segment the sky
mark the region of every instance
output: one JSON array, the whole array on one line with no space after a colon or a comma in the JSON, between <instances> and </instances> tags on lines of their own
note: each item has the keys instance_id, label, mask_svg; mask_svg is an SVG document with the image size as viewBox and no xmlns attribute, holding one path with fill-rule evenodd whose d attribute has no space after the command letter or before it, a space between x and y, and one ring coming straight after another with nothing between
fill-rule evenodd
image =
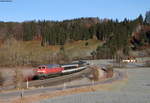
<instances>
[{"instance_id":1,"label":"sky","mask_svg":"<svg viewBox=\"0 0 150 103\"><path fill-rule=\"evenodd\" d=\"M12 0L12 2L1 2L5 0L0 0L0 17L0 21L15 21L20 22L24 21L37 20L47 20L62 21L62 20L78 18L83 17L98 17L101 19L107 18L112 19L117 19L121 21L122 20L125 18L132 19L136 19L134 18L138 17L141 13L144 17L147 10L148 12L150 9L150 0Z\"/></svg>"}]
</instances>

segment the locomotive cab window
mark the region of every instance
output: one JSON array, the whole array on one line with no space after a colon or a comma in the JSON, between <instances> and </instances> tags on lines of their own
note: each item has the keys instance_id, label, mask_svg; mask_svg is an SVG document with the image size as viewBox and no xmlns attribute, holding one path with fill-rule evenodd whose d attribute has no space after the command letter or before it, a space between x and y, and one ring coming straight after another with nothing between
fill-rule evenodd
<instances>
[{"instance_id":1,"label":"locomotive cab window","mask_svg":"<svg viewBox=\"0 0 150 103\"><path fill-rule=\"evenodd\" d=\"M66 70L76 68L78 66L73 66L69 67L65 67L64 69Z\"/></svg>"}]
</instances>

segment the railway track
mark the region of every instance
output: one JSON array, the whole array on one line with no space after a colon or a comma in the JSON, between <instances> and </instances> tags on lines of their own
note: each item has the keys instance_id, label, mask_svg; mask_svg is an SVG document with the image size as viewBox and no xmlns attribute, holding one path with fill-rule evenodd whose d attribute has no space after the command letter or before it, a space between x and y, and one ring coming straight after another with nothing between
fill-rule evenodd
<instances>
[{"instance_id":1,"label":"railway track","mask_svg":"<svg viewBox=\"0 0 150 103\"><path fill-rule=\"evenodd\" d=\"M2 93L0 95L0 100L6 100L7 102L8 98L11 100L13 98L19 97L19 99L22 93L23 93L24 96L28 96L31 95L44 93L51 92L59 90L63 90L63 87L59 87L51 86L53 87L38 88L31 90L33 89L29 90L21 91L23 90L19 91L17 91ZM97 85L102 84L108 84L118 80L122 80L125 76L126 78L126 74L123 74L125 73L119 71L115 71L116 75L113 77L109 79L103 81L92 83L93 82L89 83L76 85L68 86L66 86L65 89L78 88L85 86ZM83 72L85 73L88 72L89 69L87 69ZM78 72L76 75L79 74Z\"/></svg>"},{"instance_id":2,"label":"railway track","mask_svg":"<svg viewBox=\"0 0 150 103\"><path fill-rule=\"evenodd\" d=\"M69 81L77 79L83 76L84 75L88 75L90 73L91 69L89 68L87 68L83 70L82 71L69 74L57 77L47 79L41 80L30 81L29 83L29 87L33 87L44 86L51 86L63 83ZM26 83L23 83L22 86L22 88L26 88Z\"/></svg>"},{"instance_id":3,"label":"railway track","mask_svg":"<svg viewBox=\"0 0 150 103\"><path fill-rule=\"evenodd\" d=\"M42 80L38 80L30 81L28 83L28 87L41 87L50 86L62 84L62 83L70 81L81 78L83 76L88 75L91 71L91 70L88 66L86 69L73 73L60 76L47 79ZM1 90L8 90L13 89L16 87L13 85L9 86L1 88L0 89ZM22 83L20 87L22 88L26 88L27 86L27 82L23 82L25 83Z\"/></svg>"}]
</instances>

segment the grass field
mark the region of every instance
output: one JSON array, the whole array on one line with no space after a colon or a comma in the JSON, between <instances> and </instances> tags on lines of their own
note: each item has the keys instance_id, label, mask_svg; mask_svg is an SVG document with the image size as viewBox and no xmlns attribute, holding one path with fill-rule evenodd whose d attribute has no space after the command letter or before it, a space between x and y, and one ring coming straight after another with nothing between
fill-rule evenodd
<instances>
[{"instance_id":1,"label":"grass field","mask_svg":"<svg viewBox=\"0 0 150 103\"><path fill-rule=\"evenodd\" d=\"M82 40L69 43L67 43L63 46L65 51L67 54L70 53L70 57L77 57L75 56L80 57L89 56L92 51L96 50L97 46L102 45L102 44L99 40L95 40L92 39L88 40L82 41L84 40ZM52 53L56 52L55 53L60 51L61 45L50 46L42 47L41 48L40 41L27 41L29 42L24 42L23 45L27 50L27 51L32 49L37 51L35 51L35 53L38 52L44 52L42 53L47 52Z\"/></svg>"},{"instance_id":2,"label":"grass field","mask_svg":"<svg viewBox=\"0 0 150 103\"><path fill-rule=\"evenodd\" d=\"M98 40L94 40L92 39L90 40L80 41L76 41L69 43L64 44L66 45L53 45L42 47L40 41L25 41L27 42L12 40L8 41L1 46L0 51L0 66L6 66L21 65L25 65L44 64L59 63L64 60L65 62L65 59L70 60L71 60L74 58L82 58L87 56L91 56L91 52L96 50L97 46L102 45L102 42Z\"/></svg>"}]
</instances>

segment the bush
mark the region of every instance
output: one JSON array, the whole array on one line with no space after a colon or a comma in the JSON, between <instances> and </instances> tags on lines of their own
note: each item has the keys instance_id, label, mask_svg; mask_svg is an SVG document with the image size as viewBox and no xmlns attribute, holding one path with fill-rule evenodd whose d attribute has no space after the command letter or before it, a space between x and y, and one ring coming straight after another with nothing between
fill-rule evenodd
<instances>
[{"instance_id":1,"label":"bush","mask_svg":"<svg viewBox=\"0 0 150 103\"><path fill-rule=\"evenodd\" d=\"M0 86L2 86L3 85L4 79L1 72L0 73Z\"/></svg>"},{"instance_id":2,"label":"bush","mask_svg":"<svg viewBox=\"0 0 150 103\"><path fill-rule=\"evenodd\" d=\"M145 64L146 67L150 67L150 61L146 61Z\"/></svg>"},{"instance_id":3,"label":"bush","mask_svg":"<svg viewBox=\"0 0 150 103\"><path fill-rule=\"evenodd\" d=\"M85 46L88 46L90 44L87 42L86 41Z\"/></svg>"},{"instance_id":4,"label":"bush","mask_svg":"<svg viewBox=\"0 0 150 103\"><path fill-rule=\"evenodd\" d=\"M114 67L110 66L108 67L107 68L107 78L111 78L113 75L113 68Z\"/></svg>"},{"instance_id":5,"label":"bush","mask_svg":"<svg viewBox=\"0 0 150 103\"><path fill-rule=\"evenodd\" d=\"M22 86L21 87L23 80L23 75L22 71L18 68L16 68L14 72L15 72L14 79L15 88L21 88Z\"/></svg>"},{"instance_id":6,"label":"bush","mask_svg":"<svg viewBox=\"0 0 150 103\"><path fill-rule=\"evenodd\" d=\"M98 81L99 79L99 74L98 67L97 68L96 66L91 68L92 70L91 74L92 72L92 78L91 79L95 81Z\"/></svg>"}]
</instances>

